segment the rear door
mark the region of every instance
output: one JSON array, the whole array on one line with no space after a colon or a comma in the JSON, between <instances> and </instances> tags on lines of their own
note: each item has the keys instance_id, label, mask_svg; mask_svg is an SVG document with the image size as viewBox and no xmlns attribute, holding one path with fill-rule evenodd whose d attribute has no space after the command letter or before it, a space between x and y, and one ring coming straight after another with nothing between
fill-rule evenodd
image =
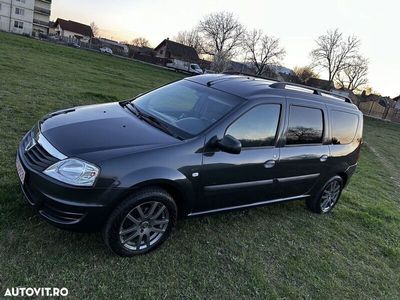
<instances>
[{"instance_id":1,"label":"rear door","mask_svg":"<svg viewBox=\"0 0 400 300\"><path fill-rule=\"evenodd\" d=\"M328 116L326 106L317 102L307 101L294 98L287 98L288 107L286 117L285 132L282 141L279 164L277 164L277 174L281 196L283 198L307 195L310 191L319 181L323 181L328 173L327 163L330 155L329 148L329 139Z\"/></svg>"}]
</instances>

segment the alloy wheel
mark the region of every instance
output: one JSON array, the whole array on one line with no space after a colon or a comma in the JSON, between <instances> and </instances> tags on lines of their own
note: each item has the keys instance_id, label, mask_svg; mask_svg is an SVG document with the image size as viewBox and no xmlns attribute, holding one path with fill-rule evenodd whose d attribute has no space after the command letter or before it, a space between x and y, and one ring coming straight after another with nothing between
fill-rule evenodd
<instances>
[{"instance_id":1,"label":"alloy wheel","mask_svg":"<svg viewBox=\"0 0 400 300\"><path fill-rule=\"evenodd\" d=\"M321 203L320 205L321 211L325 213L331 210L336 203L340 195L341 187L340 183L336 180L334 180L327 185L322 194L321 199Z\"/></svg>"},{"instance_id":2,"label":"alloy wheel","mask_svg":"<svg viewBox=\"0 0 400 300\"><path fill-rule=\"evenodd\" d=\"M169 223L169 211L163 203L156 201L151 201L149 202L143 203L133 208L125 217L121 224L119 233L120 243L126 248L132 251L142 251L149 248L161 239L167 228Z\"/></svg>"}]
</instances>

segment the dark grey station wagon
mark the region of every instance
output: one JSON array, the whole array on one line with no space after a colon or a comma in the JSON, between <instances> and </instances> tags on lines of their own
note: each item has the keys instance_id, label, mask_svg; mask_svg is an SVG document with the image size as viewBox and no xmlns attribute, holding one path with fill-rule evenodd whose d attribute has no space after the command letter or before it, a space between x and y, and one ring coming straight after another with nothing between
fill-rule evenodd
<instances>
[{"instance_id":1,"label":"dark grey station wagon","mask_svg":"<svg viewBox=\"0 0 400 300\"><path fill-rule=\"evenodd\" d=\"M283 82L276 82L247 76L217 74L191 77L162 87L132 99L114 103L70 108L47 115L23 138L17 153L17 168L23 190L29 203L40 216L55 226L75 230L102 230L105 242L116 254L127 256L149 252L157 247L169 236L179 217L189 217L303 199L309 208L316 213L329 213L337 203L342 192L356 168L362 142L363 118L357 107L347 98L324 91Z\"/></svg>"}]
</instances>

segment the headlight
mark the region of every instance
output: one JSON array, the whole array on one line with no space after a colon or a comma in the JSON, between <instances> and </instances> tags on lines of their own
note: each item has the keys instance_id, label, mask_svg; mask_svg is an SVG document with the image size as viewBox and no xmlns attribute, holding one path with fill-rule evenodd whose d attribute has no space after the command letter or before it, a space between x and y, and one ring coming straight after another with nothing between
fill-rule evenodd
<instances>
[{"instance_id":1,"label":"headlight","mask_svg":"<svg viewBox=\"0 0 400 300\"><path fill-rule=\"evenodd\" d=\"M69 158L58 162L46 169L43 173L53 178L65 183L77 186L93 186L96 179L99 173L99 168L92 164L83 161L78 159Z\"/></svg>"}]
</instances>

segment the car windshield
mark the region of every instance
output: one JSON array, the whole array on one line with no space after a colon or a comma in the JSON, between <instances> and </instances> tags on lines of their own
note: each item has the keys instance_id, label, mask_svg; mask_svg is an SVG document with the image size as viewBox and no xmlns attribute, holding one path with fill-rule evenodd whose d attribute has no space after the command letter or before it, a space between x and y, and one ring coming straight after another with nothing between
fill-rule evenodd
<instances>
[{"instance_id":1,"label":"car windshield","mask_svg":"<svg viewBox=\"0 0 400 300\"><path fill-rule=\"evenodd\" d=\"M243 100L239 97L226 93L186 80L181 80L158 89L141 96L134 100L134 105L142 112L158 119L158 120L167 124L181 136L188 138L197 135L208 128L241 103Z\"/></svg>"}]
</instances>

